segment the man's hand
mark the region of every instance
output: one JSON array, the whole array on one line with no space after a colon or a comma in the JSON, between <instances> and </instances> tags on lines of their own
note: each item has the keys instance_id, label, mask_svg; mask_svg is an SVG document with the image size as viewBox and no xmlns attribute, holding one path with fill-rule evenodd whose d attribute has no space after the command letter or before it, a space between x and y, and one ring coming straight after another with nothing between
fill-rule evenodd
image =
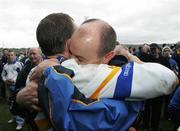
<instances>
[{"instance_id":1,"label":"man's hand","mask_svg":"<svg viewBox=\"0 0 180 131\"><path fill-rule=\"evenodd\" d=\"M50 59L45 60L42 62L37 66L36 67L34 71L33 71L31 76L30 77L30 81L33 80L39 79L42 75L43 71L48 67L50 66L59 65L59 64L58 60L53 58L52 60L52 58Z\"/></svg>"},{"instance_id":2,"label":"man's hand","mask_svg":"<svg viewBox=\"0 0 180 131\"><path fill-rule=\"evenodd\" d=\"M16 97L16 102L19 104L28 108L31 108L35 110L39 111L40 109L38 105L38 100L37 91L38 85L36 81L33 81L29 82L26 86L26 87L19 91Z\"/></svg>"},{"instance_id":3,"label":"man's hand","mask_svg":"<svg viewBox=\"0 0 180 131\"><path fill-rule=\"evenodd\" d=\"M49 60L45 60L38 65L35 69L30 77L30 82L27 83L26 87L19 91L19 92L16 97L16 102L28 108L31 108L38 111L40 110L40 107L38 105L38 98L37 94L38 82L39 78L41 77L44 70L45 69L50 66L59 65L59 63L57 59L47 59Z\"/></svg>"},{"instance_id":4,"label":"man's hand","mask_svg":"<svg viewBox=\"0 0 180 131\"><path fill-rule=\"evenodd\" d=\"M122 55L126 57L128 59L129 52L128 49L120 45L117 45L114 50L115 55Z\"/></svg>"},{"instance_id":5,"label":"man's hand","mask_svg":"<svg viewBox=\"0 0 180 131\"><path fill-rule=\"evenodd\" d=\"M143 64L144 62L139 59L138 57L133 55L129 53L128 58L129 61L133 61L139 64Z\"/></svg>"},{"instance_id":6,"label":"man's hand","mask_svg":"<svg viewBox=\"0 0 180 131\"><path fill-rule=\"evenodd\" d=\"M131 54L128 50L129 49L127 49L124 47L120 45L117 45L114 50L114 53L117 55L121 55L125 56L128 60L129 61L133 61L138 63L141 64L143 63L139 58Z\"/></svg>"},{"instance_id":7,"label":"man's hand","mask_svg":"<svg viewBox=\"0 0 180 131\"><path fill-rule=\"evenodd\" d=\"M138 131L133 127L131 127L127 130L130 131Z\"/></svg>"}]
</instances>

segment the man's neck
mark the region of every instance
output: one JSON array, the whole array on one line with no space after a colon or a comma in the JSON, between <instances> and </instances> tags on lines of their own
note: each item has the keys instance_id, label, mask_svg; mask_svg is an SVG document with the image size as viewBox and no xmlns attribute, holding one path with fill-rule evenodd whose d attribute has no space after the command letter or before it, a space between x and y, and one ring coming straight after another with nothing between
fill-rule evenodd
<instances>
[{"instance_id":1,"label":"man's neck","mask_svg":"<svg viewBox=\"0 0 180 131\"><path fill-rule=\"evenodd\" d=\"M49 59L56 59L61 63L65 60L67 59L66 55L62 54L54 54L56 55L48 56L46 57Z\"/></svg>"},{"instance_id":2,"label":"man's neck","mask_svg":"<svg viewBox=\"0 0 180 131\"><path fill-rule=\"evenodd\" d=\"M54 54L56 55L47 56L48 59L56 59L58 55L59 56L67 57L63 54Z\"/></svg>"}]
</instances>

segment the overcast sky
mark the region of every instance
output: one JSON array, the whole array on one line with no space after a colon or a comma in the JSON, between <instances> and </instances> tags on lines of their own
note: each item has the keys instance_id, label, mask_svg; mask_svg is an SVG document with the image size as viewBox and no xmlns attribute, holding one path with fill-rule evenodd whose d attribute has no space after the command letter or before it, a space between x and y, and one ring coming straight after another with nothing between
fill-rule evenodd
<instances>
[{"instance_id":1,"label":"overcast sky","mask_svg":"<svg viewBox=\"0 0 180 131\"><path fill-rule=\"evenodd\" d=\"M180 0L0 0L0 47L30 47L37 46L36 35L35 37L36 28L40 20L50 13L61 12L67 13L72 16L77 24L80 24L86 18L98 18L102 19L111 24L117 33L120 43L127 44L139 44L156 42L157 43L172 43L180 41Z\"/></svg>"}]
</instances>

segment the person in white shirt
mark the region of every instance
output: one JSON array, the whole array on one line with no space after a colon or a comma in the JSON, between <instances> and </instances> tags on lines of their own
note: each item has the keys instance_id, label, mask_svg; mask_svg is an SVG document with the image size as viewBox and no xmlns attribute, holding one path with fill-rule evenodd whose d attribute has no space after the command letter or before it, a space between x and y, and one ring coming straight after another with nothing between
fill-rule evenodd
<instances>
[{"instance_id":1,"label":"person in white shirt","mask_svg":"<svg viewBox=\"0 0 180 131\"><path fill-rule=\"evenodd\" d=\"M7 58L8 58L7 63L4 65L2 73L2 78L5 83L6 87L6 96L9 101L9 98L15 90L15 85L18 74L21 70L23 65L21 62L17 61L15 53L13 50L9 50ZM12 118L7 122L9 123L13 123L15 120L17 124L16 130L21 130L24 124L24 119L22 117L18 116L12 116Z\"/></svg>"}]
</instances>

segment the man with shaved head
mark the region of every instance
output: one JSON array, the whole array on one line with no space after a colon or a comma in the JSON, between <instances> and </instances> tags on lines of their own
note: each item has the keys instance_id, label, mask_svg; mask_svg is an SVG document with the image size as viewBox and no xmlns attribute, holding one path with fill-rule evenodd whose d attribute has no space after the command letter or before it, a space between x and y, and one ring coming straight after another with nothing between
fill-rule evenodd
<instances>
[{"instance_id":1,"label":"man with shaved head","mask_svg":"<svg viewBox=\"0 0 180 131\"><path fill-rule=\"evenodd\" d=\"M30 60L26 61L26 62L23 68L19 74L16 81L16 91L18 88L18 90L24 87L25 87L26 83L26 80L29 73L31 69L39 64L42 60L42 53L40 48L36 47L33 47L29 49L28 54L28 59Z\"/></svg>"},{"instance_id":2,"label":"man with shaved head","mask_svg":"<svg viewBox=\"0 0 180 131\"><path fill-rule=\"evenodd\" d=\"M98 19L91 19L86 21L75 31L70 40L70 44L69 49L72 54L77 58L79 64L96 64L103 63L107 64L110 59L111 59L113 55L113 51L116 45L116 34L114 30L110 25L103 21Z\"/></svg>"}]
</instances>

